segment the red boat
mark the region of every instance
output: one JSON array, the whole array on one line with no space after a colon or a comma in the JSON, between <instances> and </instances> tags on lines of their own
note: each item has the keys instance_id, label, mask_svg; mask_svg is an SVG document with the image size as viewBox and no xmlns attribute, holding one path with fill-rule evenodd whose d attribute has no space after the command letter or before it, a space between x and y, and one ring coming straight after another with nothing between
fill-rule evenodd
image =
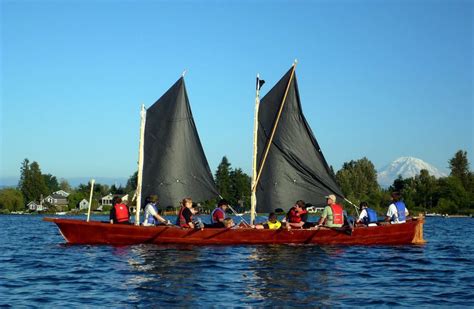
<instances>
[{"instance_id":1,"label":"red boat","mask_svg":"<svg viewBox=\"0 0 474 309\"><path fill-rule=\"evenodd\" d=\"M149 227L129 225L112 224L92 221L88 222L74 219L46 218L42 220L56 223L62 235L69 244L100 244L115 245L152 244L181 244L204 245L249 245L272 244L304 244L327 245L400 245L423 244L423 229L424 217L419 217L408 221L404 224L389 224L372 227L359 226L352 230L343 228L337 229L322 228L317 230L301 229L258 230L250 228L227 228L196 230L192 229L185 229L175 226L163 226Z\"/></svg>"}]
</instances>

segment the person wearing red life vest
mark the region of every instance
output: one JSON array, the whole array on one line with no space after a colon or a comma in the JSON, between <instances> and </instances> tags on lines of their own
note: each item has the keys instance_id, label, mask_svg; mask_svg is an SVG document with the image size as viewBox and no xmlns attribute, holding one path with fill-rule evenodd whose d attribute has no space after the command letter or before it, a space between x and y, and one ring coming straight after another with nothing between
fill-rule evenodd
<instances>
[{"instance_id":1,"label":"person wearing red life vest","mask_svg":"<svg viewBox=\"0 0 474 309\"><path fill-rule=\"evenodd\" d=\"M130 216L129 210L127 206L128 205L123 204L121 199L122 198L118 197L114 199L114 204L110 212L110 216L109 216L111 225L112 224L130 224L129 218Z\"/></svg>"},{"instance_id":2,"label":"person wearing red life vest","mask_svg":"<svg viewBox=\"0 0 474 309\"><path fill-rule=\"evenodd\" d=\"M295 204L288 212L286 218L287 223L287 227L294 228L303 228L307 220L308 214L306 210L306 205L304 201L300 200L298 200Z\"/></svg>"},{"instance_id":3,"label":"person wearing red life vest","mask_svg":"<svg viewBox=\"0 0 474 309\"><path fill-rule=\"evenodd\" d=\"M191 209L193 204L192 199L190 198L186 198L182 200L181 207L177 219L177 225L183 228L193 228L195 227L193 221L193 213Z\"/></svg>"},{"instance_id":4,"label":"person wearing red life vest","mask_svg":"<svg viewBox=\"0 0 474 309\"><path fill-rule=\"evenodd\" d=\"M342 227L344 222L343 210L342 206L336 203L336 196L333 194L329 194L331 195L325 196L327 204L322 213L321 217L318 222L318 226L333 227Z\"/></svg>"},{"instance_id":5,"label":"person wearing red life vest","mask_svg":"<svg viewBox=\"0 0 474 309\"><path fill-rule=\"evenodd\" d=\"M224 228L225 226L224 221L226 218L226 208L227 210L229 204L225 199L221 199L218 203L217 207L215 208L211 214L211 223L210 225L206 225L206 227L219 228Z\"/></svg>"}]
</instances>

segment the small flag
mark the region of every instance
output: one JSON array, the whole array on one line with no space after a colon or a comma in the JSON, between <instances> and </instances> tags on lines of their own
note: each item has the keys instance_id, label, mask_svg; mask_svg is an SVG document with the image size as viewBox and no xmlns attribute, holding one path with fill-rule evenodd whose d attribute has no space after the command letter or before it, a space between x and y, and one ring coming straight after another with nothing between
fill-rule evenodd
<instances>
[{"instance_id":1,"label":"small flag","mask_svg":"<svg viewBox=\"0 0 474 309\"><path fill-rule=\"evenodd\" d=\"M263 85L265 82L266 81L259 79L257 76L256 85L257 90L260 90Z\"/></svg>"}]
</instances>

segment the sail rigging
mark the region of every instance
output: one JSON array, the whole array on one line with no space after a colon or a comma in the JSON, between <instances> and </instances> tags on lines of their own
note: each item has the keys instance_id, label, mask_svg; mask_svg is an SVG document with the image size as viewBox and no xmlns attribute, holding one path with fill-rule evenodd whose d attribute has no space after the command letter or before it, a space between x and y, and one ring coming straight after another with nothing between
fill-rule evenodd
<instances>
[{"instance_id":1,"label":"sail rigging","mask_svg":"<svg viewBox=\"0 0 474 309\"><path fill-rule=\"evenodd\" d=\"M146 115L144 141L143 182L141 187L142 199L150 195L158 195L160 207L177 206L180 200L186 197L191 197L197 201L208 200L219 196L195 126L183 77L181 77L169 90L148 109Z\"/></svg>"},{"instance_id":2,"label":"sail rigging","mask_svg":"<svg viewBox=\"0 0 474 309\"><path fill-rule=\"evenodd\" d=\"M287 210L294 205L295 201L301 199L316 206L322 206L326 203L324 196L334 192L338 197L343 198L342 192L337 184L333 173L329 167L319 146L302 112L296 77L293 66L265 96L260 102L258 118L258 152L257 159L258 165L257 169L261 171L256 190L257 198L257 212L271 212L278 208ZM269 150L267 155L264 154L269 144Z\"/></svg>"}]
</instances>

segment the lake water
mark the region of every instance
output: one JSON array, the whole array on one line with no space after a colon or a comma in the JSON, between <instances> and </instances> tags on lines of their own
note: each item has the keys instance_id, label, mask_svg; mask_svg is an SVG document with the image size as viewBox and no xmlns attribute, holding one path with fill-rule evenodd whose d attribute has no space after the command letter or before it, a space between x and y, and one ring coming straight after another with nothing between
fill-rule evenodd
<instances>
[{"instance_id":1,"label":"lake water","mask_svg":"<svg viewBox=\"0 0 474 309\"><path fill-rule=\"evenodd\" d=\"M426 245L418 246L327 247L291 245L255 246L168 246L142 245L118 247L108 246L66 246L55 224L41 221L42 216L0 216L0 307L85 307L166 307L170 306L189 307L257 307L268 306L291 307L375 306L472 307L474 298L474 218L427 218L425 228ZM105 220L107 217L94 217L94 220Z\"/></svg>"}]
</instances>

